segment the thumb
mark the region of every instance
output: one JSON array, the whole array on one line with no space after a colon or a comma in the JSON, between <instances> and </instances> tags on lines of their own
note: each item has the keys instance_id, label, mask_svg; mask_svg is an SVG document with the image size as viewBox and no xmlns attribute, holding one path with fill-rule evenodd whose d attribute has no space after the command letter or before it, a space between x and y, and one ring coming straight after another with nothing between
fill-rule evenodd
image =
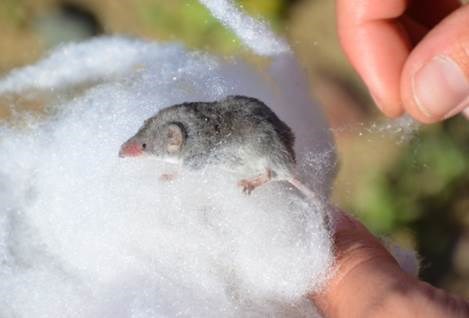
<instances>
[{"instance_id":1,"label":"thumb","mask_svg":"<svg viewBox=\"0 0 469 318\"><path fill-rule=\"evenodd\" d=\"M427 284L404 272L393 257L389 254L383 245L359 222L339 211L334 210L332 216L335 226L335 232L334 236L336 261L334 274L329 280L323 291L310 295L310 299L325 317L433 317L469 317L469 303L463 299L450 295Z\"/></svg>"},{"instance_id":2,"label":"thumb","mask_svg":"<svg viewBox=\"0 0 469 318\"><path fill-rule=\"evenodd\" d=\"M422 122L430 123L451 117L465 110L469 112L469 5L465 5L451 14L442 21L416 46L407 60L403 70L401 91L403 103L410 114Z\"/></svg>"},{"instance_id":3,"label":"thumb","mask_svg":"<svg viewBox=\"0 0 469 318\"><path fill-rule=\"evenodd\" d=\"M399 266L397 262L377 238L376 238L358 221L338 210L333 210L332 216L335 226L334 240L336 259L333 277L329 280L325 289L319 293L311 295L311 299L326 317L362 317L364 312L370 311L369 305L382 303L387 290L394 290L396 285L404 285L410 278Z\"/></svg>"}]
</instances>

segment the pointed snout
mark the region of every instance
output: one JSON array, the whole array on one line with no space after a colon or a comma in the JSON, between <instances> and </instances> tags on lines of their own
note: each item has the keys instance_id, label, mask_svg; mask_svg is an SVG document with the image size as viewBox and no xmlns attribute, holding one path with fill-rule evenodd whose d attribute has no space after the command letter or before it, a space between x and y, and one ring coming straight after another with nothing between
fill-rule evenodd
<instances>
[{"instance_id":1,"label":"pointed snout","mask_svg":"<svg viewBox=\"0 0 469 318\"><path fill-rule=\"evenodd\" d=\"M134 157L139 156L143 154L144 147L145 146L141 144L136 142L131 141L133 142L127 142L121 146L121 148L119 152L119 157L123 158L124 157Z\"/></svg>"}]
</instances>

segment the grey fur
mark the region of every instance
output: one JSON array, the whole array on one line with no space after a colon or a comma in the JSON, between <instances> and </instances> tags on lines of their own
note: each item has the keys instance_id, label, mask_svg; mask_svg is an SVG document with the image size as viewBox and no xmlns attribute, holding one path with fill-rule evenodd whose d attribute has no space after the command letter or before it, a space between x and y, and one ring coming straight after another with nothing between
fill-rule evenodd
<instances>
[{"instance_id":1,"label":"grey fur","mask_svg":"<svg viewBox=\"0 0 469 318\"><path fill-rule=\"evenodd\" d=\"M293 169L295 165L294 142L294 135L290 128L276 116L272 110L258 99L242 96L228 96L222 100L213 102L193 102L174 105L161 110L154 116L147 120L134 137L130 138L126 143L136 143L145 144L144 152L165 159L180 159L184 165L197 170L209 164L223 164L229 167L258 166L272 170L277 178L287 179L293 175ZM179 126L184 136L180 151L170 154L167 150L168 139L166 130L169 124L175 124Z\"/></svg>"}]
</instances>

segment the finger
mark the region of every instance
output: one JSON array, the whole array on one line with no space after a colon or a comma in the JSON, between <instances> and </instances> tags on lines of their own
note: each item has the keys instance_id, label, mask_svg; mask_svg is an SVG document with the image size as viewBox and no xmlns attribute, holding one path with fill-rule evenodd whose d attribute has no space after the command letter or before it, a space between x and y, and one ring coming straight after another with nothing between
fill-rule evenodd
<instances>
[{"instance_id":1,"label":"finger","mask_svg":"<svg viewBox=\"0 0 469 318\"><path fill-rule=\"evenodd\" d=\"M400 86L401 72L411 49L411 42L398 19L406 10L406 0L361 0L357 1L343 0L337 0L338 31L340 40L346 54L354 67L360 75L369 89L376 102L383 112L389 116L396 116L402 113Z\"/></svg>"},{"instance_id":2,"label":"finger","mask_svg":"<svg viewBox=\"0 0 469 318\"><path fill-rule=\"evenodd\" d=\"M378 240L360 223L342 212L334 209L331 216L336 226L335 236L336 270L323 291L309 296L322 313L327 317L415 317L417 313L422 317L469 317L469 303L460 298L448 294L416 279L402 271L397 263Z\"/></svg>"},{"instance_id":3,"label":"finger","mask_svg":"<svg viewBox=\"0 0 469 318\"><path fill-rule=\"evenodd\" d=\"M311 296L311 298L326 317L362 317L370 303L376 304L383 300L382 294L394 285L396 281L404 281L408 276L400 268L396 261L376 238L360 223L342 212L337 211L332 216L335 221L335 230L334 241L336 258L334 276L328 281L328 285L323 292Z\"/></svg>"},{"instance_id":4,"label":"finger","mask_svg":"<svg viewBox=\"0 0 469 318\"><path fill-rule=\"evenodd\" d=\"M469 106L469 6L466 5L454 12L439 24L417 45L408 59L403 70L401 92L405 109L413 116L422 122L429 123L438 121L452 116L461 112Z\"/></svg>"}]
</instances>

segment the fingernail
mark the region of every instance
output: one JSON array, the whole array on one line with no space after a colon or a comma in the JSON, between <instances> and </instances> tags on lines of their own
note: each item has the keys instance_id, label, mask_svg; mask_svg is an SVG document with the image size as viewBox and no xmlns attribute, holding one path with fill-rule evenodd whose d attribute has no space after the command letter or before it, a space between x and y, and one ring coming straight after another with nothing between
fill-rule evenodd
<instances>
[{"instance_id":1,"label":"fingernail","mask_svg":"<svg viewBox=\"0 0 469 318\"><path fill-rule=\"evenodd\" d=\"M422 113L431 118L444 116L456 108L461 107L461 103L469 96L469 80L460 68L452 59L444 56L439 56L434 58L427 64L420 69L415 75L413 81L413 92L415 101Z\"/></svg>"}]
</instances>

